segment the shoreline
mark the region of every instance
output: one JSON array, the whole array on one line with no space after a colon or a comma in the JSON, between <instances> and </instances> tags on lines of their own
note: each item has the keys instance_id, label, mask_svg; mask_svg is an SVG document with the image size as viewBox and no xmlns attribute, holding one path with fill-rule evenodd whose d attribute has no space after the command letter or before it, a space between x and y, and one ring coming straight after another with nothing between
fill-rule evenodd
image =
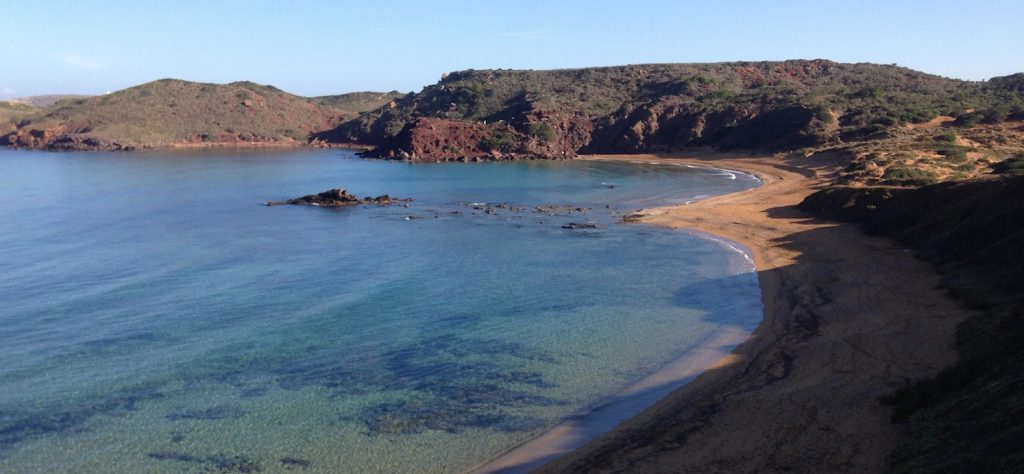
<instances>
[{"instance_id":1,"label":"shoreline","mask_svg":"<svg viewBox=\"0 0 1024 474\"><path fill-rule=\"evenodd\" d=\"M825 183L840 163L829 157L757 157L709 153L672 156L631 155L583 157L590 160L645 161L739 170L761 178L762 186L690 203L642 210L640 222L695 231L739 243L751 250L761 289L765 317L753 333L724 357L646 409L588 443L543 465L537 472L595 471L746 472L816 471L877 472L886 469L886 457L905 435L902 426L889 422L890 410L877 400L910 380L935 374L957 359L953 348L956 326L969 312L938 288L938 274L891 241L866 235L855 226L816 220L792 207ZM530 441L511 452L530 446Z\"/></svg>"},{"instance_id":2,"label":"shoreline","mask_svg":"<svg viewBox=\"0 0 1024 474\"><path fill-rule=\"evenodd\" d=\"M637 416L676 390L691 382L705 372L729 363L733 350L753 336L753 331L730 327L725 327L714 332L679 358L669 361L666 365L597 404L558 423L536 436L469 470L476 474L499 473L505 474L530 472L575 450L614 430L618 425ZM694 237L714 242L727 251L740 254L751 266L750 272L757 272L753 252L741 243L702 230L678 228ZM731 194L746 192L766 185L764 178L755 173L744 170L728 169L704 165L692 166L687 167L711 169L749 175L760 182L757 186ZM600 160L638 163L634 156L597 155L579 158L583 160ZM690 200L685 205L721 196Z\"/></svg>"},{"instance_id":3,"label":"shoreline","mask_svg":"<svg viewBox=\"0 0 1024 474\"><path fill-rule=\"evenodd\" d=\"M664 366L620 391L577 414L572 415L536 436L469 470L474 473L512 473L529 472L573 451L609 432L622 423L638 415L674 391L695 379L706 371L728 362L732 351L752 335L753 331L731 326L722 326L688 350L681 357L671 360ZM723 250L738 253L753 266L753 262L749 253L737 248L739 244L701 232L688 232L695 237L712 241L722 246Z\"/></svg>"}]
</instances>

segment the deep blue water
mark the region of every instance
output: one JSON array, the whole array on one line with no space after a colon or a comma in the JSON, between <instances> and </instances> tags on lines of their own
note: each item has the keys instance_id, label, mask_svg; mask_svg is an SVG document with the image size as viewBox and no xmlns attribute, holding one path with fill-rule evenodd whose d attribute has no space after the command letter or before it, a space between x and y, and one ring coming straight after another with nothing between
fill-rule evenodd
<instances>
[{"instance_id":1,"label":"deep blue water","mask_svg":"<svg viewBox=\"0 0 1024 474\"><path fill-rule=\"evenodd\" d=\"M747 175L678 166L600 162L533 162L465 164L412 164L359 159L347 151L232 151L57 154L0 150L0 472L201 472L210 470L340 472L443 472L467 469L616 394L725 327L753 328L762 316L756 278L743 255L686 232L615 222L629 210L740 190L757 184ZM261 204L342 186L359 195L387 194L416 199L406 206L325 209ZM589 209L584 212L536 212L532 207L553 204ZM487 214L483 203L509 203L524 208ZM600 229L563 230L566 222L597 222Z\"/></svg>"}]
</instances>

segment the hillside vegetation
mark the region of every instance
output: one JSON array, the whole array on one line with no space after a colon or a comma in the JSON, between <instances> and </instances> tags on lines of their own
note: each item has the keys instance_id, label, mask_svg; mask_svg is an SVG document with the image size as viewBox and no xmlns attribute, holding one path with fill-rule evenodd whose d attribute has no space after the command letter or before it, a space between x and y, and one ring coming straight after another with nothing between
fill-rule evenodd
<instances>
[{"instance_id":1,"label":"hillside vegetation","mask_svg":"<svg viewBox=\"0 0 1024 474\"><path fill-rule=\"evenodd\" d=\"M154 148L207 143L306 143L312 133L324 130L356 117L359 113L391 101L398 94L360 93L314 98L299 97L273 87L247 82L238 82L222 85L164 79L101 96L60 100L50 107L21 119L15 131L0 139L10 145L36 148L59 149L125 149Z\"/></svg>"},{"instance_id":2,"label":"hillside vegetation","mask_svg":"<svg viewBox=\"0 0 1024 474\"><path fill-rule=\"evenodd\" d=\"M7 121L12 128L14 126L8 122L17 122L22 117L34 114L38 110L34 107L25 103L17 101L0 101L0 123ZM0 128L1 133L4 129Z\"/></svg>"},{"instance_id":3,"label":"hillside vegetation","mask_svg":"<svg viewBox=\"0 0 1024 474\"><path fill-rule=\"evenodd\" d=\"M684 150L696 147L781 151L830 147L892 139L916 124L927 124L938 117L950 117L950 125L966 129L1024 119L1024 73L978 83L949 79L895 66L868 64L843 64L822 60L802 61L642 65L552 71L472 70L447 74L441 81L317 136L329 141L379 145L381 156L421 159L495 158L521 155L561 157L584 153L627 153Z\"/></svg>"}]
</instances>

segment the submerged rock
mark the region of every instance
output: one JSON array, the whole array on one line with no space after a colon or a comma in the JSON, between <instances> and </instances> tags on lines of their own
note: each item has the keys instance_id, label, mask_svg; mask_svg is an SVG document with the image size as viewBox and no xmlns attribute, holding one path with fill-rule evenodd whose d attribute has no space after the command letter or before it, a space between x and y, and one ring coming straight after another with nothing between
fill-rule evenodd
<instances>
[{"instance_id":1,"label":"submerged rock","mask_svg":"<svg viewBox=\"0 0 1024 474\"><path fill-rule=\"evenodd\" d=\"M409 202L413 199L394 198L386 194L374 197L369 196L361 199L358 196L348 193L346 189L338 188L326 191L316 194L312 194L284 201L270 201L266 202L266 206L289 205L303 205L323 207L341 207L362 204L367 204L388 205L399 202Z\"/></svg>"},{"instance_id":2,"label":"submerged rock","mask_svg":"<svg viewBox=\"0 0 1024 474\"><path fill-rule=\"evenodd\" d=\"M287 456L280 459L280 461L283 467L288 470L303 469L307 469L312 466L312 462L308 460L294 457Z\"/></svg>"},{"instance_id":3,"label":"submerged rock","mask_svg":"<svg viewBox=\"0 0 1024 474\"><path fill-rule=\"evenodd\" d=\"M621 222L626 223L635 223L640 222L645 215L640 211L636 211L631 213L627 214L622 217Z\"/></svg>"},{"instance_id":4,"label":"submerged rock","mask_svg":"<svg viewBox=\"0 0 1024 474\"><path fill-rule=\"evenodd\" d=\"M571 222L561 226L564 229L594 229L602 227L601 225L595 223L589 222L579 223Z\"/></svg>"}]
</instances>

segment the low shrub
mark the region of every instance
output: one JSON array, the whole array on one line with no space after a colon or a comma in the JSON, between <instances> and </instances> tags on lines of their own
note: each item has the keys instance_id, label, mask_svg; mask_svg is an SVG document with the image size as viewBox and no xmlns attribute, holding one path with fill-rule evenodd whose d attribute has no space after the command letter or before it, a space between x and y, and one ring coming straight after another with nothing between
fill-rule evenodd
<instances>
[{"instance_id":1,"label":"low shrub","mask_svg":"<svg viewBox=\"0 0 1024 474\"><path fill-rule=\"evenodd\" d=\"M1024 175L1024 154L1017 154L1001 162L995 164L992 166L994 174L1020 175Z\"/></svg>"},{"instance_id":2,"label":"low shrub","mask_svg":"<svg viewBox=\"0 0 1024 474\"><path fill-rule=\"evenodd\" d=\"M548 143L554 140L556 136L556 133L553 127L549 124L545 122L530 123L529 131L530 136L535 137L543 143Z\"/></svg>"},{"instance_id":3,"label":"low shrub","mask_svg":"<svg viewBox=\"0 0 1024 474\"><path fill-rule=\"evenodd\" d=\"M937 177L929 171L916 168L899 167L897 168L890 168L885 171L883 178L887 184L901 185L922 186L937 183Z\"/></svg>"},{"instance_id":4,"label":"low shrub","mask_svg":"<svg viewBox=\"0 0 1024 474\"><path fill-rule=\"evenodd\" d=\"M965 150L957 148L959 149L953 149L940 151L940 154L944 156L945 160L956 163L962 163L967 161L968 157Z\"/></svg>"},{"instance_id":5,"label":"low shrub","mask_svg":"<svg viewBox=\"0 0 1024 474\"><path fill-rule=\"evenodd\" d=\"M973 127L982 122L985 116L981 113L975 112L958 115L953 123L954 126L965 128L969 128Z\"/></svg>"},{"instance_id":6,"label":"low shrub","mask_svg":"<svg viewBox=\"0 0 1024 474\"><path fill-rule=\"evenodd\" d=\"M486 151L493 151L508 152L513 151L516 147L516 140L512 135L504 131L498 131L491 135L480 140L479 145L480 148Z\"/></svg>"}]
</instances>

